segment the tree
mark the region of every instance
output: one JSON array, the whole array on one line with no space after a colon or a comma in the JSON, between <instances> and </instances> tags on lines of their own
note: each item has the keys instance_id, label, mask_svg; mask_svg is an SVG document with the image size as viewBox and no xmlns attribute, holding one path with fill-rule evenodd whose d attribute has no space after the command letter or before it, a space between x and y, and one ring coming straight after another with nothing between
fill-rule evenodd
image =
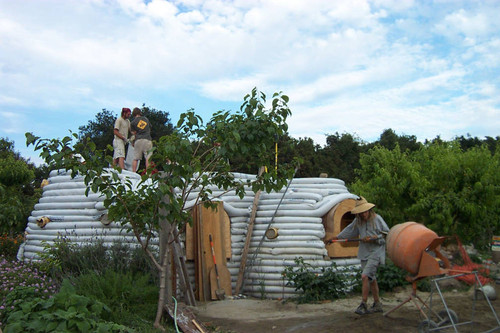
<instances>
[{"instance_id":1,"label":"tree","mask_svg":"<svg viewBox=\"0 0 500 333\"><path fill-rule=\"evenodd\" d=\"M377 210L390 226L417 218L418 217L409 215L408 208L415 202L417 194L414 191L414 184L420 182L419 165L413 162L411 156L406 152L401 151L397 143L394 150L390 150L378 145L373 148L367 153L361 154L360 159L361 168L356 170L358 177L357 181L351 185L351 189L354 193L358 194L377 204Z\"/></svg>"},{"instance_id":2,"label":"tree","mask_svg":"<svg viewBox=\"0 0 500 333\"><path fill-rule=\"evenodd\" d=\"M103 150L106 149L107 145L112 143L114 135L113 130L114 125L117 115L113 112L106 109L101 109L103 110L95 115L95 120L90 120L87 125L81 126L79 128L79 135L80 143L84 143L88 138L96 145L97 149Z\"/></svg>"},{"instance_id":3,"label":"tree","mask_svg":"<svg viewBox=\"0 0 500 333\"><path fill-rule=\"evenodd\" d=\"M357 171L360 179L351 186L354 192L367 197L367 199L377 203L377 209L390 225L396 224L411 220L423 223L440 235L457 235L465 242L473 242L476 246L485 248L491 240L491 236L500 229L498 218L500 211L500 155L498 150L493 156L486 145L471 148L465 151L461 149L459 141L447 142L436 140L425 145L422 149L413 152L400 150L398 145L392 150L377 146L361 156L361 169Z\"/></svg>"},{"instance_id":4,"label":"tree","mask_svg":"<svg viewBox=\"0 0 500 333\"><path fill-rule=\"evenodd\" d=\"M162 172L154 172L149 168L139 184L132 184L130 180L120 178L120 169L111 171L103 168L99 160L103 155L89 139L85 144L76 145L75 150L83 155L87 162L83 164L78 163L71 148L72 138L68 137L61 139L42 139L27 132L27 142L34 145L36 150L41 150L40 154L49 164L72 171L72 175L83 174L89 191L100 192L106 196L104 203L108 210L109 217L130 229L159 272L160 276L160 290L157 317L154 326L159 326L165 302L170 303L171 295L166 295L168 277L171 272L168 262L170 251L163 245L178 241L178 234L190 220L188 203L194 204L202 202L206 205L211 206L211 186L234 192L242 198L246 189L271 191L281 189L293 173L293 168L279 168L277 173L273 167L255 179L242 182L235 179L230 171L229 157L236 155L244 155L262 166L270 160L268 153L273 146L274 137L283 135L287 130L286 119L291 113L287 105L288 97L279 93L273 95L272 107L268 111L264 107L266 96L255 88L246 96L239 112L233 113L222 111L215 113L208 123L204 124L202 119L191 110L181 115L174 133L161 137L153 154L153 159ZM159 231L162 249L158 258L151 248L150 241ZM196 198L188 201L193 193L196 193ZM105 157L109 162L111 157Z\"/></svg>"},{"instance_id":5,"label":"tree","mask_svg":"<svg viewBox=\"0 0 500 333\"><path fill-rule=\"evenodd\" d=\"M463 151L458 141L439 144L431 144L421 151L415 154L415 161L421 165L422 174L427 181L421 184L422 194L412 209L420 215L423 222L430 226L434 230L439 231L445 235L458 234L465 242L473 242L476 246L486 248L490 242L492 237L500 228L498 217L500 213L500 182L500 153L492 155L486 146L476 147Z\"/></svg>"},{"instance_id":6,"label":"tree","mask_svg":"<svg viewBox=\"0 0 500 333\"><path fill-rule=\"evenodd\" d=\"M289 140L291 148L293 151L291 156L287 159L291 162L294 158L300 160L300 167L297 171L296 177L318 177L322 172L326 172L328 170L323 170L319 156L318 151L322 148L318 145L310 138L301 138L297 139L291 138ZM286 154L285 150L282 155Z\"/></svg>"},{"instance_id":7,"label":"tree","mask_svg":"<svg viewBox=\"0 0 500 333\"><path fill-rule=\"evenodd\" d=\"M163 136L172 134L174 130L174 127L170 120L169 113L167 112L155 109L156 108L146 107L144 103L142 106L142 111L143 115L149 119L152 126L151 134L153 141L158 141Z\"/></svg>"},{"instance_id":8,"label":"tree","mask_svg":"<svg viewBox=\"0 0 500 333\"><path fill-rule=\"evenodd\" d=\"M381 133L379 140L374 142L370 146L380 145L390 150L394 149L399 144L399 149L403 152L407 150L411 151L415 151L421 148L422 146L417 140L416 136L412 135L404 135L399 136L391 129L386 129Z\"/></svg>"},{"instance_id":9,"label":"tree","mask_svg":"<svg viewBox=\"0 0 500 333\"><path fill-rule=\"evenodd\" d=\"M360 139L350 134L346 133L340 134L336 132L334 135L328 135L326 139L327 143L323 150L321 150L321 164L327 173L332 177L340 178L347 183L353 182L355 175L354 170L359 168L359 163L360 153L364 151L364 145Z\"/></svg>"},{"instance_id":10,"label":"tree","mask_svg":"<svg viewBox=\"0 0 500 333\"><path fill-rule=\"evenodd\" d=\"M14 151L14 143L5 138L0 138L0 232L12 234L22 232L25 226L26 221L36 201L38 200L40 191L35 191L33 180L35 179L34 165L23 159L18 152Z\"/></svg>"},{"instance_id":11,"label":"tree","mask_svg":"<svg viewBox=\"0 0 500 333\"><path fill-rule=\"evenodd\" d=\"M476 147L480 147L486 145L492 154L494 154L500 145L500 135L495 138L488 136L487 135L483 141L477 137L472 137L468 133L466 137L462 136L457 136L454 141L458 141L462 150L467 150Z\"/></svg>"}]
</instances>

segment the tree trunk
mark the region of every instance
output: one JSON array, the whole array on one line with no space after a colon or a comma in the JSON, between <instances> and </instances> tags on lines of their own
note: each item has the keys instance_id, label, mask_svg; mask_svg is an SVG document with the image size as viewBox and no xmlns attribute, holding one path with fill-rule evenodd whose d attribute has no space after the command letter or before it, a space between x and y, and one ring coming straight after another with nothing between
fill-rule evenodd
<instances>
[{"instance_id":1,"label":"tree trunk","mask_svg":"<svg viewBox=\"0 0 500 333\"><path fill-rule=\"evenodd\" d=\"M171 270L169 245L172 238L172 226L165 216L160 222L159 239L159 256L161 268L159 275L160 286L156 317L154 325L156 328L161 327L160 323L163 313L165 304L170 304L172 301L172 286L169 282L171 279ZM167 215L163 209L159 211L161 215ZM166 202L170 199L166 196L162 199Z\"/></svg>"}]
</instances>

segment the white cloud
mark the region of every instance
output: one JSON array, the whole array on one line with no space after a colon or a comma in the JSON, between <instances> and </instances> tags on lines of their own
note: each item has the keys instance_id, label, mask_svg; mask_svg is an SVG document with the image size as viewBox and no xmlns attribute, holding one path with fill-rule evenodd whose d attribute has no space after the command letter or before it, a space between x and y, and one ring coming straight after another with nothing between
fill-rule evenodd
<instances>
[{"instance_id":1,"label":"white cloud","mask_svg":"<svg viewBox=\"0 0 500 333\"><path fill-rule=\"evenodd\" d=\"M268 94L281 90L290 97L293 114L290 123L290 133L322 140L324 133L345 132L356 133L365 139L377 137L385 127L426 138L442 135L464 134L472 125L479 135L497 135L499 102L495 99L500 89L498 56L500 49L500 22L496 17L500 4L488 1L438 1L431 3L417 1L379 0L330 1L322 0L237 0L233 1L213 0L114 0L20 1L0 0L0 110L17 110L19 119L8 113L9 127L22 132L29 114L39 109L60 114L70 111L88 119L103 108L111 109L153 100L184 110L197 100L208 99L214 103L238 102L255 86ZM174 98L173 91L194 97L181 96L191 104L178 106L163 96ZM48 134L59 131L42 119L39 124Z\"/></svg>"}]
</instances>

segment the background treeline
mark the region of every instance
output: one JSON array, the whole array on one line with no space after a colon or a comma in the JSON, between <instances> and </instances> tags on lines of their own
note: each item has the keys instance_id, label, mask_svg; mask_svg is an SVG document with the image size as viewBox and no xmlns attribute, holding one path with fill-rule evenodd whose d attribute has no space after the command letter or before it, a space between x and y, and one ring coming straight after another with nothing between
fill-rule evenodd
<instances>
[{"instance_id":1,"label":"background treeline","mask_svg":"<svg viewBox=\"0 0 500 333\"><path fill-rule=\"evenodd\" d=\"M458 137L451 141L444 141L440 137L420 143L414 135L398 135L391 129L385 129L377 141L365 142L355 135L347 133L327 135L325 146L318 145L310 138L293 138L289 136L276 138L279 161L289 162L298 157L301 163L295 177L317 177L322 173L344 180L351 193L358 194L377 204L377 212L382 215L390 226L407 221L421 222L441 235L457 235L466 243L474 243L477 247L487 248L492 236L500 234L500 136L481 139L467 135ZM12 142L5 138L0 138L0 233L20 233L24 230L27 218L41 194L40 181L48 176L48 166L38 167L18 154ZM99 149L104 149L112 143L112 130L117 114L104 108L95 118L79 128L79 138L82 143L89 137ZM174 127L167 112L144 106L142 111L151 120L153 140L157 141L162 136L172 133ZM234 171L256 174L259 167L247 158L236 157L231 162ZM272 150L269 154L269 167L273 167L277 152Z\"/></svg>"}]
</instances>

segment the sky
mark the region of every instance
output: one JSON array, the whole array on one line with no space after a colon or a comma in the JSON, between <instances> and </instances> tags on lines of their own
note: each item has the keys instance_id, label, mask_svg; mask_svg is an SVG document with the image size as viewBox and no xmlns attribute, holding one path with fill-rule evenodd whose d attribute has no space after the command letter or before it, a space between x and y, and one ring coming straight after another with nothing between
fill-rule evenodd
<instances>
[{"instance_id":1,"label":"sky","mask_svg":"<svg viewBox=\"0 0 500 333\"><path fill-rule=\"evenodd\" d=\"M169 113L174 125L180 114L192 108L206 121L218 110L239 110L245 95L256 87L270 98L274 92L282 92L290 98L289 134L295 138L312 138L317 144L324 145L327 134L350 133L367 142L375 141L385 129L391 128L399 135L415 135L420 142L440 136L444 141L463 136L500 136L500 1L421 0L172 0L0 0L0 116L2 120L0 136L15 142L15 151L39 164L38 153L25 145L25 133L30 132L43 138L62 138L92 120L103 108L119 114L122 107L148 106Z\"/></svg>"}]
</instances>

